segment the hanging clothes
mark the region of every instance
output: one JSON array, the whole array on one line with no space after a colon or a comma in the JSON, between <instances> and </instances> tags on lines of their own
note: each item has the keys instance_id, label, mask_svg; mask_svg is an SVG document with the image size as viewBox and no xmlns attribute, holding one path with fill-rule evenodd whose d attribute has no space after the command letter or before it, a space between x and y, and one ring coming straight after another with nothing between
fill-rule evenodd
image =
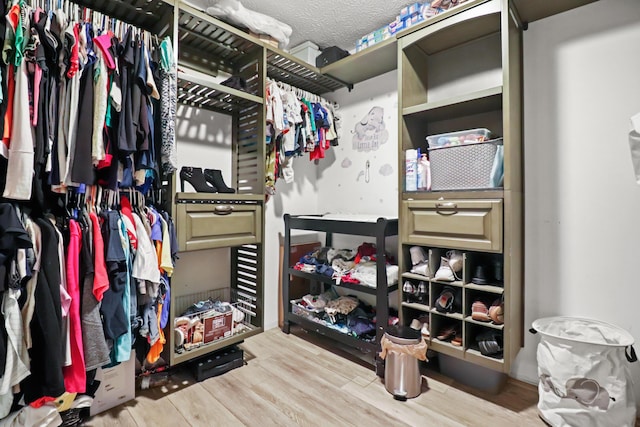
<instances>
[{"instance_id":1,"label":"hanging clothes","mask_svg":"<svg viewBox=\"0 0 640 427\"><path fill-rule=\"evenodd\" d=\"M84 353L81 325L80 310L80 252L82 243L82 233L78 222L70 219L69 224L70 237L68 247L66 254L67 290L71 299L69 311L70 349L72 364L64 367L63 372L66 391L70 393L84 393L86 386L86 379Z\"/></svg>"},{"instance_id":2,"label":"hanging clothes","mask_svg":"<svg viewBox=\"0 0 640 427\"><path fill-rule=\"evenodd\" d=\"M32 345L31 354L31 374L21 384L26 404L47 396L56 398L65 392L64 379L62 369L64 359L62 355L62 319L60 297L60 263L64 261L58 257L58 236L52 223L46 219L37 219L36 222L42 233L42 247L41 270L39 274L35 292L35 307L31 327Z\"/></svg>"}]
</instances>

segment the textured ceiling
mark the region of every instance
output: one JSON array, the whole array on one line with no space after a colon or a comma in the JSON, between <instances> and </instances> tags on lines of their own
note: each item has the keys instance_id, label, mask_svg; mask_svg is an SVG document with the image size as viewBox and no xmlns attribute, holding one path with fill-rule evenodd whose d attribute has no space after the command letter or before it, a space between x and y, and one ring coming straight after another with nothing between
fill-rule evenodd
<instances>
[{"instance_id":1,"label":"textured ceiling","mask_svg":"<svg viewBox=\"0 0 640 427\"><path fill-rule=\"evenodd\" d=\"M309 40L323 48L335 45L347 50L353 50L357 39L389 23L398 15L401 8L412 3L407 0L370 0L366 2L353 0L290 0L286 1L270 0L241 0L241 4L249 9L269 15L291 26L293 31L288 48L294 47L303 42Z\"/></svg>"}]
</instances>

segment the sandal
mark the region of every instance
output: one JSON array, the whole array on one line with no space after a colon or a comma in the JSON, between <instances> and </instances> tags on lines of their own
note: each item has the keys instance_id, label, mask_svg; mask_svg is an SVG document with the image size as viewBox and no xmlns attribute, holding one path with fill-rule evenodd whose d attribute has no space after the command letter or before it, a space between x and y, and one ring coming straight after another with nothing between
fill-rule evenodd
<instances>
[{"instance_id":1,"label":"sandal","mask_svg":"<svg viewBox=\"0 0 640 427\"><path fill-rule=\"evenodd\" d=\"M443 341L447 341L454 337L456 334L456 328L453 326L447 326L442 329L441 329L436 337L438 340Z\"/></svg>"},{"instance_id":2,"label":"sandal","mask_svg":"<svg viewBox=\"0 0 640 427\"><path fill-rule=\"evenodd\" d=\"M461 347L462 345L462 337L461 333L457 332L455 336L451 341L451 344L457 347Z\"/></svg>"},{"instance_id":3,"label":"sandal","mask_svg":"<svg viewBox=\"0 0 640 427\"><path fill-rule=\"evenodd\" d=\"M504 303L501 298L494 301L489 309L488 314L490 318L495 324L500 325L504 324Z\"/></svg>"},{"instance_id":4,"label":"sandal","mask_svg":"<svg viewBox=\"0 0 640 427\"><path fill-rule=\"evenodd\" d=\"M489 309L484 301L480 300L475 300L472 305L472 319L476 321L486 322L490 322L492 320L489 316Z\"/></svg>"}]
</instances>

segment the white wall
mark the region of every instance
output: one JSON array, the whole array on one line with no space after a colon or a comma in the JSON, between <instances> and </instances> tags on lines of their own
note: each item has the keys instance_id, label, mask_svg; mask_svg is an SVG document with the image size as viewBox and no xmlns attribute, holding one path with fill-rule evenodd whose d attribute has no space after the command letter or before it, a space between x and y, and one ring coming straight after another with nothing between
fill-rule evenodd
<instances>
[{"instance_id":1,"label":"white wall","mask_svg":"<svg viewBox=\"0 0 640 427\"><path fill-rule=\"evenodd\" d=\"M540 317L555 315L585 316L614 323L628 330L639 340L640 328L636 326L640 291L633 269L637 264L640 235L640 189L635 182L628 147L629 116L640 111L640 3L636 0L603 0L532 24L524 34L525 122L525 326ZM351 94L341 89L334 97L342 105L344 137L335 153L336 161L318 177L320 210L370 213L381 209L390 214L397 214L396 89L396 73L391 73L357 85ZM378 152L358 153L350 148L348 133L376 102L385 105L385 121L393 142ZM512 371L514 378L537 383L536 338L527 333L524 349L520 352ZM367 158L372 160L372 183L366 184L356 179ZM393 179L383 179L375 172L382 161L394 166ZM341 168L341 162L348 157L353 163L352 168ZM640 368L633 366L636 382L640 387Z\"/></svg>"},{"instance_id":2,"label":"white wall","mask_svg":"<svg viewBox=\"0 0 640 427\"><path fill-rule=\"evenodd\" d=\"M640 289L634 267L638 265L638 243L640 239L640 188L635 182L628 146L629 117L640 111L640 3L636 0L602 0L595 3L532 24L524 35L525 121L525 318L527 326L536 318L555 315L584 316L614 323L631 332L636 339L640 339L637 303L640 299ZM524 380L537 381L535 350L538 339L528 334L524 346L513 369L513 375ZM635 367L636 383L640 385L640 378Z\"/></svg>"},{"instance_id":3,"label":"white wall","mask_svg":"<svg viewBox=\"0 0 640 427\"><path fill-rule=\"evenodd\" d=\"M293 160L294 176L294 182L289 184L280 179L276 182L276 194L270 198L265 207L265 228L264 245L265 257L264 280L264 321L265 329L276 327L278 322L278 290L280 285L278 276L279 266L279 234L284 235L284 227L283 214L288 213L293 215L300 214L313 214L318 212L318 188L316 182L317 166L308 160L308 155Z\"/></svg>"},{"instance_id":4,"label":"white wall","mask_svg":"<svg viewBox=\"0 0 640 427\"><path fill-rule=\"evenodd\" d=\"M319 207L322 212L340 212L356 214L377 214L397 217L398 207L397 141L398 131L397 72L393 71L358 84L350 93L347 89L341 89L326 96L340 105L341 127L339 146L331 148L327 153L327 159L321 160L318 178L318 189ZM368 151L358 151L353 148L354 131L358 123L365 119L373 106L382 107L384 111L383 120L388 139L375 150ZM366 164L368 160L370 164L368 183L366 177Z\"/></svg>"}]
</instances>

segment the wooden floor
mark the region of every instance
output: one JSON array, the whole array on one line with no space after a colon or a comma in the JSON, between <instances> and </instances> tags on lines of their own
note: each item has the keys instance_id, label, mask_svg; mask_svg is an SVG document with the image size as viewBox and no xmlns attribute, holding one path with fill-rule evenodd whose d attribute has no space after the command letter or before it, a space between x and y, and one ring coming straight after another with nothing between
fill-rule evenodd
<instances>
[{"instance_id":1,"label":"wooden floor","mask_svg":"<svg viewBox=\"0 0 640 427\"><path fill-rule=\"evenodd\" d=\"M436 373L428 373L420 396L405 402L395 401L371 368L314 344L315 338L304 333L287 335L276 328L249 339L242 344L245 354L246 365L222 375L197 383L186 370L173 372L169 385L138 393L136 400L94 417L85 425L92 426L160 427L167 426L349 426L493 426L545 426L536 413L537 391L533 386L510 380L500 395L491 396L463 386Z\"/></svg>"}]
</instances>

